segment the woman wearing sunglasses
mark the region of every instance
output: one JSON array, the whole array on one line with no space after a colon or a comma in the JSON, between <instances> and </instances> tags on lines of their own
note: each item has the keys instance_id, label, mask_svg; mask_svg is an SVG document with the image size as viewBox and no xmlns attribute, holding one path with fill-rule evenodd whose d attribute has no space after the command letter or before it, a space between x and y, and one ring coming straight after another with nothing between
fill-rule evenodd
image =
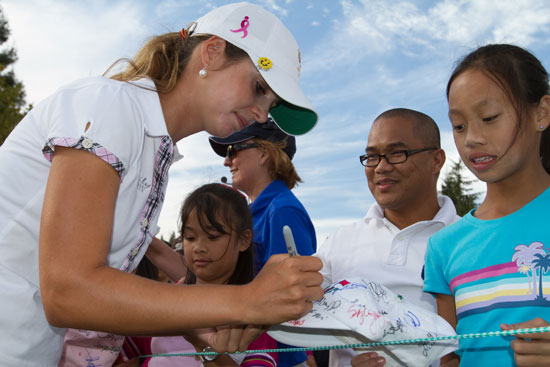
<instances>
[{"instance_id":1,"label":"woman wearing sunglasses","mask_svg":"<svg viewBox=\"0 0 550 367\"><path fill-rule=\"evenodd\" d=\"M295 137L282 132L270 117L267 122L263 124L256 122L243 129L224 138L218 137L210 137L210 144L217 154L225 158L224 165L230 169L233 186L243 191L251 201L250 207L253 217L254 242L256 246L256 265L258 270L262 268L272 254L288 253L283 235L283 228L286 224L291 228L299 255L312 255L316 250L316 236L314 227L305 208L291 191L301 180L294 167L292 159L296 151ZM279 353L279 366L294 366L304 362L307 356L304 352Z\"/></svg>"}]
</instances>

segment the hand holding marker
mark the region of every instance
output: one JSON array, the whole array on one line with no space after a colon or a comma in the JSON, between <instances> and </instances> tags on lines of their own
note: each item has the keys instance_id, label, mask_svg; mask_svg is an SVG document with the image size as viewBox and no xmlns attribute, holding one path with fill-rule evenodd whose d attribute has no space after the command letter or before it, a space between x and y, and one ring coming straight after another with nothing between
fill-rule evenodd
<instances>
[{"instance_id":1,"label":"hand holding marker","mask_svg":"<svg viewBox=\"0 0 550 367\"><path fill-rule=\"evenodd\" d=\"M296 256L298 255L295 242L290 228L288 225L284 225L286 226L283 226L283 235L285 240L288 253L291 256Z\"/></svg>"}]
</instances>

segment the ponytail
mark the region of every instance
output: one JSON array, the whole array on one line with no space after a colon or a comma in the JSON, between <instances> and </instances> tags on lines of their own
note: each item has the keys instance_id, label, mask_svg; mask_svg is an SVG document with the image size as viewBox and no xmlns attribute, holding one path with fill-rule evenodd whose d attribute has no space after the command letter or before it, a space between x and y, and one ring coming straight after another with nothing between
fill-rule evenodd
<instances>
[{"instance_id":1,"label":"ponytail","mask_svg":"<svg viewBox=\"0 0 550 367\"><path fill-rule=\"evenodd\" d=\"M272 179L278 179L284 182L289 189L293 189L297 184L302 182L301 178L297 173L293 164L289 156L284 151L286 144L286 140L274 142L267 140L257 138L252 140L262 149L266 151L270 158L268 169L270 175Z\"/></svg>"},{"instance_id":2,"label":"ponytail","mask_svg":"<svg viewBox=\"0 0 550 367\"><path fill-rule=\"evenodd\" d=\"M167 93L173 90L180 76L186 67L193 52L197 46L211 37L213 35L204 34L193 36L188 36L187 31L183 30L180 32L172 32L153 37L140 49L133 59L120 59L113 63L104 74L105 77L115 66L121 62L126 62L127 66L123 71L110 76L111 79L128 82L146 78L151 79L155 84L157 92L162 94ZM225 54L228 62L232 62L244 57L248 57L246 52L226 41Z\"/></svg>"}]
</instances>

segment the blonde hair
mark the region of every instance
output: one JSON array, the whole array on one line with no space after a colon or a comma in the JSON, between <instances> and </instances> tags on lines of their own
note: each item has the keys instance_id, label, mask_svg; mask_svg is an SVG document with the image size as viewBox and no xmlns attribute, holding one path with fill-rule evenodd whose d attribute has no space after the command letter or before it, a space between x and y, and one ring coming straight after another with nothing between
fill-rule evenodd
<instances>
[{"instance_id":1,"label":"blonde hair","mask_svg":"<svg viewBox=\"0 0 550 367\"><path fill-rule=\"evenodd\" d=\"M260 139L253 139L260 149L263 149L270 157L268 169L269 173L273 179L278 179L284 182L289 189L293 189L297 184L303 181L297 173L293 164L289 156L283 150L286 146L286 137L284 140L276 142Z\"/></svg>"},{"instance_id":2,"label":"blonde hair","mask_svg":"<svg viewBox=\"0 0 550 367\"><path fill-rule=\"evenodd\" d=\"M180 76L188 63L192 53L197 46L208 39L213 36L203 34L191 37L189 36L183 37L180 32L172 32L153 37L147 41L143 47L137 53L133 59L122 58L114 62L104 74L105 77L116 65L122 62L126 62L127 66L123 71L110 76L111 79L122 81L134 81L143 78L149 78L154 82L158 93L168 93L174 88ZM244 51L226 41L225 54L228 62L234 62L249 55Z\"/></svg>"}]
</instances>

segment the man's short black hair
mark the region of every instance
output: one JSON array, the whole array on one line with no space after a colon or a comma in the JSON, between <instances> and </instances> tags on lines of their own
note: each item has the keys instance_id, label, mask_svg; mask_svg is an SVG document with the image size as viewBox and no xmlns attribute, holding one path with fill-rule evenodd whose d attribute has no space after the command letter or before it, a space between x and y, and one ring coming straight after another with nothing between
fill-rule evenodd
<instances>
[{"instance_id":1,"label":"man's short black hair","mask_svg":"<svg viewBox=\"0 0 550 367\"><path fill-rule=\"evenodd\" d=\"M429 116L421 112L405 108L394 108L386 111L382 113L375 119L373 124L378 120L382 118L390 118L401 117L410 119L414 124L413 129L415 134L422 139L426 147L433 147L440 148L441 146L439 129L435 121Z\"/></svg>"}]
</instances>

